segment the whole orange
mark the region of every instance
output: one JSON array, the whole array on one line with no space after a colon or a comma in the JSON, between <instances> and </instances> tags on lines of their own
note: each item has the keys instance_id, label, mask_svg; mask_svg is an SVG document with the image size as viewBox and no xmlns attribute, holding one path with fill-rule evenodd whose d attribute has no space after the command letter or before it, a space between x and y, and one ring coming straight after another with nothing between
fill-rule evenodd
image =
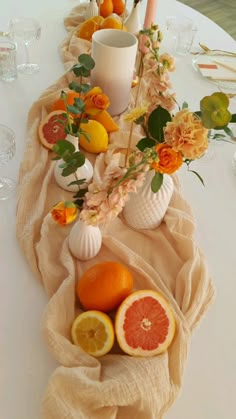
<instances>
[{"instance_id":1,"label":"whole orange","mask_svg":"<svg viewBox=\"0 0 236 419\"><path fill-rule=\"evenodd\" d=\"M117 13L115 14L120 15L124 12L125 8L125 2L122 0L112 0L113 6L113 13Z\"/></svg>"},{"instance_id":2,"label":"whole orange","mask_svg":"<svg viewBox=\"0 0 236 419\"><path fill-rule=\"evenodd\" d=\"M112 0L104 0L102 4L101 2L100 9L100 15L105 18L106 17L113 13L113 4Z\"/></svg>"},{"instance_id":3,"label":"whole orange","mask_svg":"<svg viewBox=\"0 0 236 419\"><path fill-rule=\"evenodd\" d=\"M55 100L52 106L52 111L61 110L66 111L66 108L64 100L60 98L59 98ZM73 105L74 103L74 99L79 97L81 96L80 94L73 91L67 93L66 101L67 105Z\"/></svg>"},{"instance_id":4,"label":"whole orange","mask_svg":"<svg viewBox=\"0 0 236 419\"><path fill-rule=\"evenodd\" d=\"M77 294L80 301L84 308L88 310L99 310L104 312L108 312L118 307L127 296L131 294L133 287L133 277L130 271L123 265L117 262L111 261L106 261L94 265L84 273L78 281L77 290Z\"/></svg>"}]
</instances>

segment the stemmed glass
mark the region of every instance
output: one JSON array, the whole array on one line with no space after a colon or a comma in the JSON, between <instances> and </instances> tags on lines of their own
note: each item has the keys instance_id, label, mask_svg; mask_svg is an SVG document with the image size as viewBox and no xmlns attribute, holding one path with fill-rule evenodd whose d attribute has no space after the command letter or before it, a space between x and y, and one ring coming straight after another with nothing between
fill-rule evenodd
<instances>
[{"instance_id":1,"label":"stemmed glass","mask_svg":"<svg viewBox=\"0 0 236 419\"><path fill-rule=\"evenodd\" d=\"M13 131L8 127L0 124L0 164L2 164L6 163L12 159L15 153L15 135ZM0 177L0 200L4 200L9 198L15 190L15 183L12 179Z\"/></svg>"},{"instance_id":2,"label":"stemmed glass","mask_svg":"<svg viewBox=\"0 0 236 419\"><path fill-rule=\"evenodd\" d=\"M9 25L9 29L13 37L17 40L17 38L23 40L25 46L26 58L26 62L22 64L18 65L18 70L23 73L29 74L33 74L39 70L39 64L31 63L29 56L29 51L28 47L31 42L40 38L41 32L41 27L39 22L33 18L24 17L20 18L15 18L10 21Z\"/></svg>"}]
</instances>

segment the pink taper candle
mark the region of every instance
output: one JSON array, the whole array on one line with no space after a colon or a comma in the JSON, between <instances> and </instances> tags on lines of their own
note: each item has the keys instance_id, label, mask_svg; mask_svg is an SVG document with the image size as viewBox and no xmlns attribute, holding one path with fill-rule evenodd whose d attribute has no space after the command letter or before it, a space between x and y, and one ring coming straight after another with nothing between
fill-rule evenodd
<instances>
[{"instance_id":1,"label":"pink taper candle","mask_svg":"<svg viewBox=\"0 0 236 419\"><path fill-rule=\"evenodd\" d=\"M147 0L147 3L145 17L143 28L146 29L150 27L151 27L151 25L156 23L155 20L157 8L157 1L159 0ZM144 35L143 35L140 41L140 49L144 54L148 52L148 50L145 46L145 41L146 43L147 37Z\"/></svg>"},{"instance_id":2,"label":"pink taper candle","mask_svg":"<svg viewBox=\"0 0 236 419\"><path fill-rule=\"evenodd\" d=\"M144 28L149 28L153 22L154 24L155 22L155 20L157 8L157 0L147 0L147 4L145 17L144 24Z\"/></svg>"}]
</instances>

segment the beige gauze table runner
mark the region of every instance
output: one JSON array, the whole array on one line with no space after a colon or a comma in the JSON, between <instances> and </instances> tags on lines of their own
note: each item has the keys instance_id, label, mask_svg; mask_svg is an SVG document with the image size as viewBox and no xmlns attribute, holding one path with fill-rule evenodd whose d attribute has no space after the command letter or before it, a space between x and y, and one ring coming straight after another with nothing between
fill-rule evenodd
<instances>
[{"instance_id":1,"label":"beige gauze table runner","mask_svg":"<svg viewBox=\"0 0 236 419\"><path fill-rule=\"evenodd\" d=\"M181 387L188 349L192 332L203 316L214 296L214 288L209 277L205 257L194 241L195 224L191 209L182 196L180 185L176 176L173 177L175 188L170 204L162 224L155 230L136 231L128 227L121 216L102 228L103 241L101 250L94 259L82 262L72 257L68 247L68 235L72 226L61 227L53 221L49 212L53 205L59 201L71 198L71 194L59 188L55 181L53 173L55 164L52 160L52 153L41 146L38 137L38 126L43 116L50 112L52 104L73 77L72 73L66 73L56 83L46 90L34 104L29 112L27 134L24 156L20 167L17 213L17 236L22 250L33 271L42 283L49 299L42 321L43 334L49 349L60 365L50 378L42 402L42 419L161 419L177 397ZM172 343L166 352L158 356L149 358L131 357L121 353L118 348L100 359L96 359L85 353L71 342L70 331L73 320L79 312L78 305L75 295L75 287L82 273L94 264L106 260L115 260L127 266L135 278L135 289L153 289L161 292L170 303L176 319L176 333ZM91 51L91 43L76 37L73 30L83 19L83 6L77 6L64 21L69 32L60 49L67 70L77 61L79 54ZM110 135L109 151L96 157L87 155L94 165L94 176L102 177L108 156L119 148L126 147L128 134L121 117L115 117L116 121L121 127L119 131ZM142 137L137 129L133 137L133 145Z\"/></svg>"}]
</instances>

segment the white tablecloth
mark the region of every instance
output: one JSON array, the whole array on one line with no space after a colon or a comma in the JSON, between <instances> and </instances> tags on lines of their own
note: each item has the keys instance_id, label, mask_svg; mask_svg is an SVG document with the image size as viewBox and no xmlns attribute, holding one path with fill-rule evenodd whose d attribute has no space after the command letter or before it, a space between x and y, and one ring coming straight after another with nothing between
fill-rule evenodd
<instances>
[{"instance_id":1,"label":"white tablecloth","mask_svg":"<svg viewBox=\"0 0 236 419\"><path fill-rule=\"evenodd\" d=\"M182 395L165 417L169 419L218 419L235 417L233 394L236 387L235 370L236 359L235 354L236 334L234 320L234 314L236 284L234 272L235 260L234 236L236 238L236 180L231 168L231 160L236 146L228 143L214 144L210 151L209 156L194 165L204 179L206 185L204 189L196 178L183 169L180 174L186 197L194 209L197 221L197 239L208 260L209 266L217 291L217 297L207 316L193 337L187 365ZM40 415L40 402L49 377L56 365L42 339L40 332L40 322L47 300L43 289L31 272L19 248L15 238L15 199L0 203L0 275L1 286L0 301L1 312L0 321L0 355L1 363L0 386L0 418L5 419L37 419ZM24 139L28 110L40 93L60 77L64 70L58 51L58 45L66 35L62 18L79 2L72 0L57 0L34 2L27 0L9 0L1 6L0 23L0 30L6 30L8 19L17 16L33 16L39 19L42 25L42 35L40 40L30 52L40 65L40 72L31 76L19 75L17 81L6 84L0 83L0 123L8 125L15 131L17 150L14 159L7 165L0 168L0 174L9 175L16 179L24 147ZM195 45L200 41L213 48L236 50L236 42L219 27L209 20L186 6L172 0L158 0L157 21L164 30L165 16L177 13L194 18L198 28ZM176 58L177 71L172 78L177 97L181 104L185 99L194 110L198 110L200 98L217 90L216 86L204 80L194 71L191 61L193 56ZM236 103L233 99L231 103L232 110L236 111ZM145 0L141 8L145 11ZM198 363L201 358L201 370Z\"/></svg>"}]
</instances>

